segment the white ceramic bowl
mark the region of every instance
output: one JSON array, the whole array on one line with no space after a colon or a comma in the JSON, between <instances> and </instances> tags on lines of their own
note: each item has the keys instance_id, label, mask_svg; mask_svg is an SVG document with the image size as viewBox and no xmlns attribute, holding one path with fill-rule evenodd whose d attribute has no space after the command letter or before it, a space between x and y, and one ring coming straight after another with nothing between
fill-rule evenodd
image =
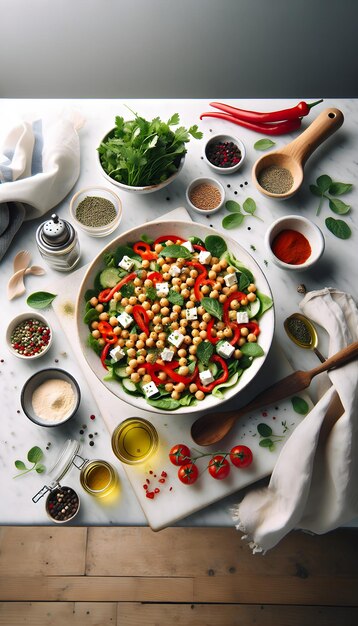
<instances>
[{"instance_id":1,"label":"white ceramic bowl","mask_svg":"<svg viewBox=\"0 0 358 626\"><path fill-rule=\"evenodd\" d=\"M100 155L97 151L97 157L99 166L102 174L108 182L118 187L124 191L132 193L141 194L145 194L152 193L161 189L165 187L175 180L178 175L183 167L185 159L185 154L181 159L178 165L177 171L173 173L170 177L160 183L155 185L143 186L130 186L120 182L116 180L107 174L103 168L100 158ZM112 129L102 138L101 143L103 142L113 133L114 129Z\"/></svg>"},{"instance_id":2,"label":"white ceramic bowl","mask_svg":"<svg viewBox=\"0 0 358 626\"><path fill-rule=\"evenodd\" d=\"M246 151L243 142L239 139L233 136L224 134L215 135L210 138L205 145L204 154L204 159L210 168L218 174L232 174L238 171L241 167L245 159L246 155ZM226 142L232 142L237 146L241 153L241 158L239 162L233 166L225 168L226 167L219 167L213 164L208 158L208 150L213 144L222 143Z\"/></svg>"},{"instance_id":3,"label":"white ceramic bowl","mask_svg":"<svg viewBox=\"0 0 358 626\"><path fill-rule=\"evenodd\" d=\"M282 217L273 222L265 234L265 243L271 259L281 269L297 271L303 271L313 266L320 258L324 252L325 244L325 239L320 229L310 220L302 216L293 215ZM298 264L290 264L281 260L273 253L272 246L275 239L282 230L293 230L302 234L308 241L311 247L311 254L304 263Z\"/></svg>"},{"instance_id":4,"label":"white ceramic bowl","mask_svg":"<svg viewBox=\"0 0 358 626\"><path fill-rule=\"evenodd\" d=\"M72 197L70 204L70 212L72 220L78 228L87 234L93 237L103 237L110 234L119 226L122 216L122 204L118 195L111 190L100 186L92 186L79 191ZM88 197L101 197L111 202L115 208L116 214L115 218L112 221L105 225L96 227L91 227L84 224L77 219L76 214L78 205Z\"/></svg>"},{"instance_id":5,"label":"white ceramic bowl","mask_svg":"<svg viewBox=\"0 0 358 626\"><path fill-rule=\"evenodd\" d=\"M39 358L48 352L52 343L52 339L53 335L52 329L49 323L44 316L36 312L29 311L24 313L17 315L10 323L7 328L6 335L6 341L8 348L13 355L24 360L31 361L35 359ZM49 341L47 345L42 351L35 354L31 356L26 356L16 351L12 346L11 337L13 333L17 326L26 320L30 320L31 319L35 319L46 325L50 330L50 337Z\"/></svg>"},{"instance_id":6,"label":"white ceramic bowl","mask_svg":"<svg viewBox=\"0 0 358 626\"><path fill-rule=\"evenodd\" d=\"M212 178L203 177L199 177L191 181L186 190L186 198L187 202L191 209L200 214L205 215L211 214L215 213L221 209L225 201L225 192L224 188L221 183L216 180ZM191 200L191 194L194 189L201 184L209 184L215 186L219 191L221 196L221 200L219 204L215 207L210 209L202 209L196 206Z\"/></svg>"},{"instance_id":7,"label":"white ceramic bowl","mask_svg":"<svg viewBox=\"0 0 358 626\"><path fill-rule=\"evenodd\" d=\"M158 409L149 405L144 398L129 395L123 390L121 385L115 381L104 381L105 371L98 356L87 344L89 332L88 326L83 322L85 307L84 295L87 289L93 288L95 277L104 266L103 261L103 254L115 249L119 245L137 241L144 233L153 239L170 233L186 239L195 235L203 239L210 235L222 235L211 228L191 221L185 222L178 221L175 225L170 221L160 221L141 225L124 233L109 243L93 261L86 272L78 294L76 309L76 315L77 331L81 348L89 366L106 388L119 398L139 409L162 414L163 410ZM257 374L262 366L271 346L274 332L274 312L272 307L260 320L261 333L259 342L265 353L265 357L255 358L250 368L246 369L240 378L237 385L227 390L225 401L238 394ZM272 297L269 285L261 269L249 253L238 243L225 234L224 236L229 250L246 266L252 271L259 291ZM222 401L209 394L195 406L181 407L180 414L187 414L210 409L222 404Z\"/></svg>"},{"instance_id":8,"label":"white ceramic bowl","mask_svg":"<svg viewBox=\"0 0 358 626\"><path fill-rule=\"evenodd\" d=\"M27 417L33 422L38 425L46 427L52 427L59 426L69 421L75 414L79 406L81 397L79 385L73 376L64 370L57 368L51 368L38 371L29 378L24 385L21 394L21 402L22 408ZM32 396L35 390L42 384L51 379L58 379L66 381L71 385L75 398L75 403L73 408L69 414L61 421L52 422L43 420L35 413L32 403Z\"/></svg>"}]
</instances>

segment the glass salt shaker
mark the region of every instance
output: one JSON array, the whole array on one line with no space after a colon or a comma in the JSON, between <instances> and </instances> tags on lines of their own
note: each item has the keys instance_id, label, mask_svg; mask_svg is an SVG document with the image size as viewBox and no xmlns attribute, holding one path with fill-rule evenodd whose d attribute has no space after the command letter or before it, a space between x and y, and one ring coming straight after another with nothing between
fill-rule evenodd
<instances>
[{"instance_id":1,"label":"glass salt shaker","mask_svg":"<svg viewBox=\"0 0 358 626\"><path fill-rule=\"evenodd\" d=\"M77 233L71 224L54 213L51 215L51 219L45 222L39 226L36 232L36 242L41 255L50 267L58 271L65 272L70 271L75 267L79 260L80 256L80 248Z\"/></svg>"}]
</instances>

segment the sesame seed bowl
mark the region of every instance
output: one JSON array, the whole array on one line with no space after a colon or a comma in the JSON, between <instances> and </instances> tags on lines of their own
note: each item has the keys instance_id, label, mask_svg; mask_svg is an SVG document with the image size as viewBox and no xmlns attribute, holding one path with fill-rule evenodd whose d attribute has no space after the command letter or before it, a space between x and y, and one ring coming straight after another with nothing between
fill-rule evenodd
<instances>
[{"instance_id":1,"label":"sesame seed bowl","mask_svg":"<svg viewBox=\"0 0 358 626\"><path fill-rule=\"evenodd\" d=\"M191 181L186 190L186 199L190 208L199 214L206 215L215 213L221 209L225 201L225 190L221 183L212 178L200 177Z\"/></svg>"}]
</instances>

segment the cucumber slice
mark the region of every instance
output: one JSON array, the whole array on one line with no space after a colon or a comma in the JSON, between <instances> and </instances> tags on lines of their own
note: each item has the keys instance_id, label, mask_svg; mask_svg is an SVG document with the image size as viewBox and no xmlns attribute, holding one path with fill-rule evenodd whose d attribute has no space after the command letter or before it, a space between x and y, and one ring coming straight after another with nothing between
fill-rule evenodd
<instances>
[{"instance_id":1,"label":"cucumber slice","mask_svg":"<svg viewBox=\"0 0 358 626\"><path fill-rule=\"evenodd\" d=\"M127 378L128 378L128 374L126 371L126 367L128 367L123 365L123 364L118 363L113 365L113 368L115 375L122 379Z\"/></svg>"},{"instance_id":2,"label":"cucumber slice","mask_svg":"<svg viewBox=\"0 0 358 626\"><path fill-rule=\"evenodd\" d=\"M208 368L211 372L214 378L215 378L218 372L218 367L216 363L214 362L210 362L208 366Z\"/></svg>"},{"instance_id":3,"label":"cucumber slice","mask_svg":"<svg viewBox=\"0 0 358 626\"><path fill-rule=\"evenodd\" d=\"M119 282L120 278L120 274L121 274L117 268L113 267L109 267L104 269L101 273L99 278L101 285L104 289L107 288L112 288Z\"/></svg>"},{"instance_id":4,"label":"cucumber slice","mask_svg":"<svg viewBox=\"0 0 358 626\"><path fill-rule=\"evenodd\" d=\"M131 394L138 394L138 391L135 383L134 383L128 378L124 378L120 380L125 391Z\"/></svg>"},{"instance_id":5,"label":"cucumber slice","mask_svg":"<svg viewBox=\"0 0 358 626\"><path fill-rule=\"evenodd\" d=\"M242 312L247 312L249 319L256 317L258 315L261 305L259 298L255 298L257 299L253 302L244 307L240 307L239 311Z\"/></svg>"}]
</instances>

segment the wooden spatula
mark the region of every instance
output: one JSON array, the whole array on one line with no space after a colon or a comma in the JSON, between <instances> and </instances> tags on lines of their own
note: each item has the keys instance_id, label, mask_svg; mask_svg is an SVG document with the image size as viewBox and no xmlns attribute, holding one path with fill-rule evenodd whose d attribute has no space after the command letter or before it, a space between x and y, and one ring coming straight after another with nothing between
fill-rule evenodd
<instances>
[{"instance_id":1,"label":"wooden spatula","mask_svg":"<svg viewBox=\"0 0 358 626\"><path fill-rule=\"evenodd\" d=\"M358 356L358 342L354 342L334 355L329 358L323 363L308 371L297 371L277 382L262 392L252 401L237 411L221 412L214 412L200 417L193 424L191 430L191 435L193 439L198 445L205 446L214 444L222 440L232 428L237 419L264 406L270 405L307 388L316 375L328 370L339 367Z\"/></svg>"}]
</instances>

